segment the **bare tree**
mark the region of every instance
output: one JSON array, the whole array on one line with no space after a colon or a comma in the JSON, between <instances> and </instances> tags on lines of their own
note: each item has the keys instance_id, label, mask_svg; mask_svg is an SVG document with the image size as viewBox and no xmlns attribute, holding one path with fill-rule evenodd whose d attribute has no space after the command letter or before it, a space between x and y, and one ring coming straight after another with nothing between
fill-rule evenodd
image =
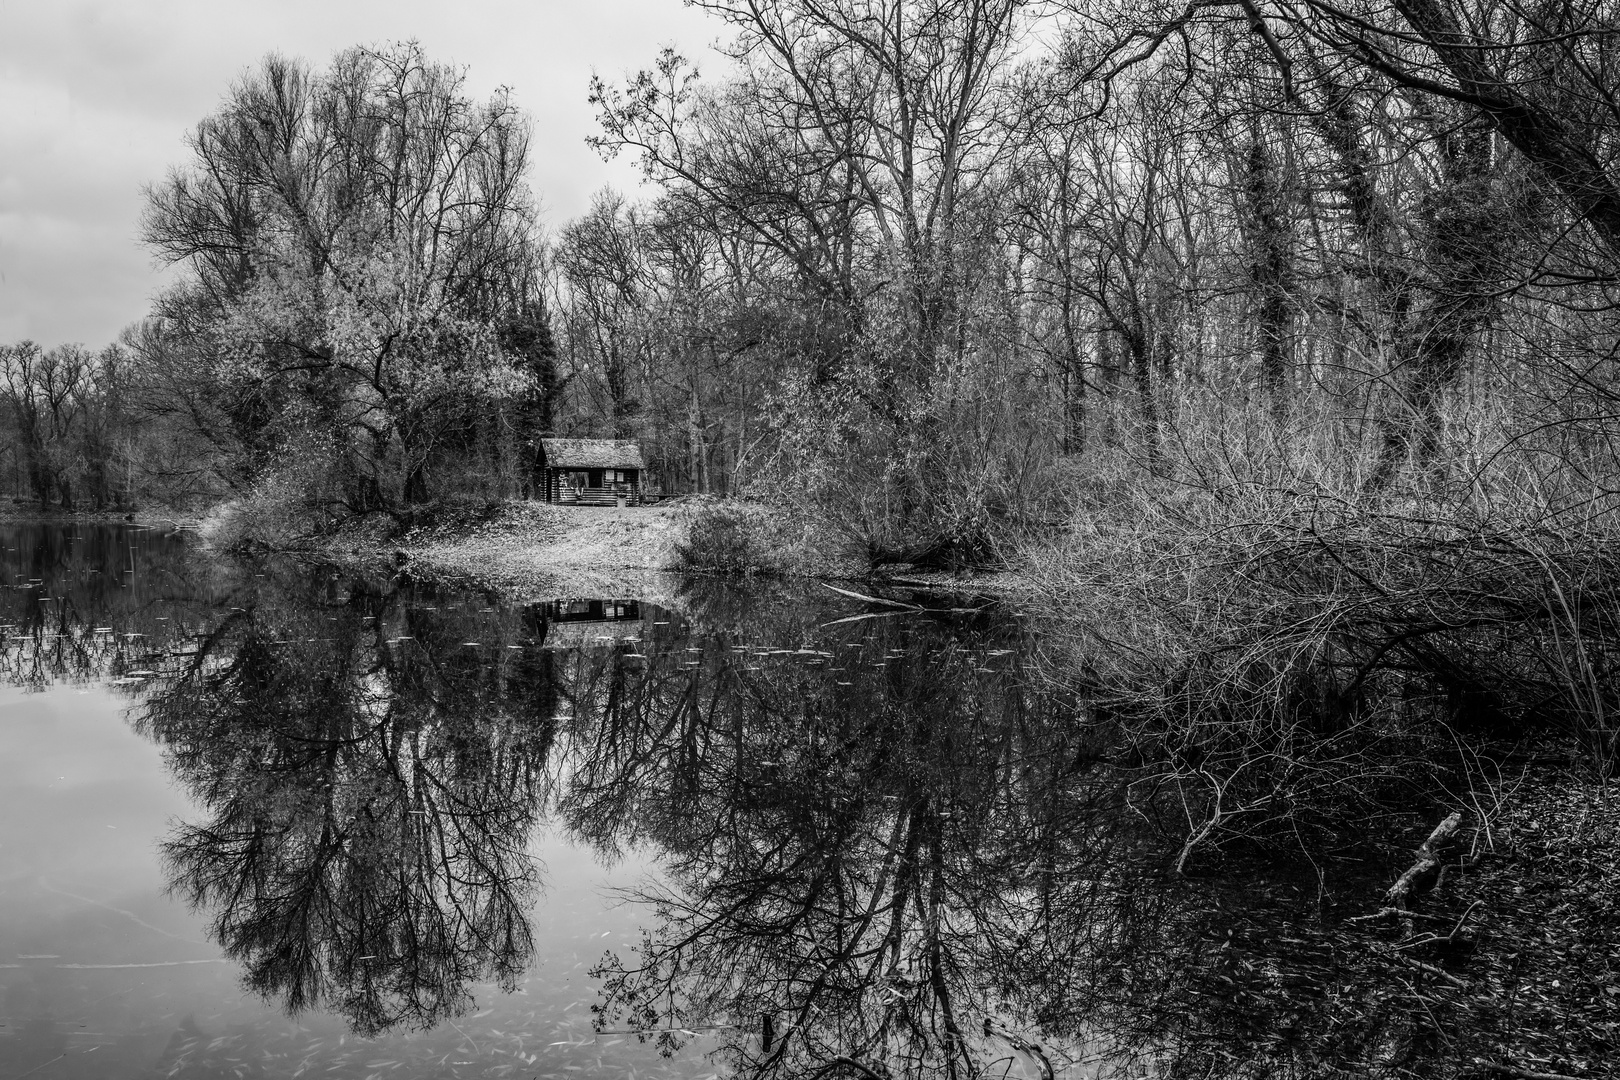
<instances>
[{"instance_id":1,"label":"bare tree","mask_svg":"<svg viewBox=\"0 0 1620 1080\"><path fill-rule=\"evenodd\" d=\"M446 452L466 450L460 433L478 413L476 400L501 398L512 376L494 327L507 294L493 286L532 245L533 212L522 177L527 150L527 125L504 95L481 105L464 96L462 73L429 62L414 45L381 52L350 50L319 75L300 64L272 56L234 88L219 112L200 123L192 139L194 163L149 192L145 236L161 256L191 271L160 308L172 330L203 346L209 368L230 385L226 405L248 449L321 445L336 460L341 485L331 498L352 510L393 509L427 498L429 469Z\"/></svg>"}]
</instances>

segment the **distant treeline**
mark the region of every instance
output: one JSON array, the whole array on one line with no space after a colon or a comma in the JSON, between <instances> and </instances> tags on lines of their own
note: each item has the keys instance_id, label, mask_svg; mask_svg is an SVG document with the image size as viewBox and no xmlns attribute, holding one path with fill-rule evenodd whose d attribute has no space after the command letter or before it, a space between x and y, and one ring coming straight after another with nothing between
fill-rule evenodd
<instances>
[{"instance_id":1,"label":"distant treeline","mask_svg":"<svg viewBox=\"0 0 1620 1080\"><path fill-rule=\"evenodd\" d=\"M6 437L0 447L0 470L15 499L51 507L104 510L129 507L154 488L154 472L169 455L151 431L144 431L131 406L131 353L121 345L112 345L94 353L76 344L44 349L30 340L0 346L0 429Z\"/></svg>"},{"instance_id":2,"label":"distant treeline","mask_svg":"<svg viewBox=\"0 0 1620 1080\"><path fill-rule=\"evenodd\" d=\"M1076 493L1147 483L1212 493L1259 487L1361 495L1530 500L1550 514L1610 497L1614 484L1614 304L1620 246L1620 121L1609 96L1620 48L1615 3L1347 5L1037 5L1014 0L892 0L863 5L703 2L730 30L731 65L710 81L672 50L622 85L593 84L603 154L634 154L657 190L641 203L604 191L585 215L545 234L524 179L532 132L506 94L474 102L457 71L429 61L415 45L340 53L324 70L274 55L243 76L190 135L191 159L148 191L145 240L182 273L125 343L128 382L85 376L85 397L118 406L63 425L29 375L12 378L13 456L32 496L59 501L190 491L300 499L324 515L394 512L449 494L503 497L528 491L544 433L638 438L667 489L750 493L812 507L876 560L978 560L1008 528L1053 520Z\"/></svg>"}]
</instances>

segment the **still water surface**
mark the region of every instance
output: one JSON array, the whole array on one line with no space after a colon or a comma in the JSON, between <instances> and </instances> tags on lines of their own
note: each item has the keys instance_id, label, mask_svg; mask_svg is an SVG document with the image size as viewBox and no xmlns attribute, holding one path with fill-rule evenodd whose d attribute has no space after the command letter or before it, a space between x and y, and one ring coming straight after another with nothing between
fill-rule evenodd
<instances>
[{"instance_id":1,"label":"still water surface","mask_svg":"<svg viewBox=\"0 0 1620 1080\"><path fill-rule=\"evenodd\" d=\"M563 667L578 656L537 642L535 618L474 599L400 593L305 568L238 567L205 559L182 539L139 529L11 527L4 534L0 723L0 1077L489 1075L698 1070L697 1056L665 1061L633 1038L592 1032L590 966L632 940L639 918L614 896L647 876L647 860L625 848L611 858L542 821L547 749L561 695L533 689L536 668Z\"/></svg>"},{"instance_id":2,"label":"still water surface","mask_svg":"<svg viewBox=\"0 0 1620 1080\"><path fill-rule=\"evenodd\" d=\"M1117 1048L1173 1042L1167 1023L1217 1023L1193 981L1210 946L1231 947L1218 902L1165 881L1166 851L1075 704L1029 674L1040 641L1019 613L989 604L875 610L831 593L671 583L662 595L511 605L344 570L209 559L183 538L132 528L11 526L4 534L0 717L0 1078L210 1076L864 1075L1096 1075ZM1278 1022L1253 1003L1242 1007L1257 1030Z\"/></svg>"}]
</instances>

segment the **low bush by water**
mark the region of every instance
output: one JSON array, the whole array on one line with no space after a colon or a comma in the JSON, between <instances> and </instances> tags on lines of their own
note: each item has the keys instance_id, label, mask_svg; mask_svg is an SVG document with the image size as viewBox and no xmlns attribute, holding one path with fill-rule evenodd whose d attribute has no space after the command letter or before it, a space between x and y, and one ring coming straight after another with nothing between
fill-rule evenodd
<instances>
[{"instance_id":1,"label":"low bush by water","mask_svg":"<svg viewBox=\"0 0 1620 1080\"><path fill-rule=\"evenodd\" d=\"M676 545L677 567L684 570L735 575L770 574L780 573L781 569L768 549L767 526L764 513L758 510L750 511L734 505L717 504L704 506L693 515L685 539Z\"/></svg>"},{"instance_id":2,"label":"low bush by water","mask_svg":"<svg viewBox=\"0 0 1620 1080\"><path fill-rule=\"evenodd\" d=\"M738 576L852 576L864 569L864 562L850 554L851 538L806 515L802 508L737 501L698 499L691 501L683 538L675 543L672 570Z\"/></svg>"}]
</instances>

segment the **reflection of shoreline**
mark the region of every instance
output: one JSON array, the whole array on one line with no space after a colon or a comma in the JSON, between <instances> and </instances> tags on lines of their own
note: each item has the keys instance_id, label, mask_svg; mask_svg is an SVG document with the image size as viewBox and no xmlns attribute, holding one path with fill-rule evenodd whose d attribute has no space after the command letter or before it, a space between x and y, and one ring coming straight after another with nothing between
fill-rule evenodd
<instances>
[{"instance_id":1,"label":"reflection of shoreline","mask_svg":"<svg viewBox=\"0 0 1620 1080\"><path fill-rule=\"evenodd\" d=\"M38 690L58 682L77 685L123 679L124 690L139 692L139 685L169 653L185 650L192 636L212 622L229 591L233 572L213 562L183 536L130 525L55 524L32 522L0 528L0 575L20 583L0 590L0 678L11 685Z\"/></svg>"},{"instance_id":2,"label":"reflection of shoreline","mask_svg":"<svg viewBox=\"0 0 1620 1080\"><path fill-rule=\"evenodd\" d=\"M194 511L155 509L130 511L112 510L98 511L86 510L66 511L53 508L41 509L36 506L20 505L14 499L0 502L0 526L36 526L59 528L74 525L113 526L131 526L139 528L170 531L198 529L203 517Z\"/></svg>"}]
</instances>

